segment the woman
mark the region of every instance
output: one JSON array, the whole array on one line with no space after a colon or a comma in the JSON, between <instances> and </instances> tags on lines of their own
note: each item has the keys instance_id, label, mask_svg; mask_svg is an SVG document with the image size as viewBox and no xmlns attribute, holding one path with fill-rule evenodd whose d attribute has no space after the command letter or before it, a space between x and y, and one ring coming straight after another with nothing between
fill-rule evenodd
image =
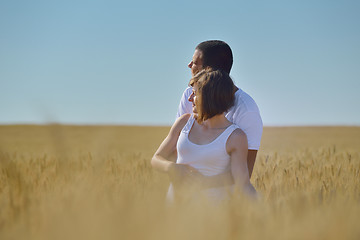
<instances>
[{"instance_id":1,"label":"woman","mask_svg":"<svg viewBox=\"0 0 360 240\"><path fill-rule=\"evenodd\" d=\"M168 173L171 183L168 194L168 198L173 199L177 199L181 193L180 189L199 184L198 192L203 193L211 199L218 200L222 200L228 198L228 192L226 186L220 181L217 187L212 187L211 181L209 177L214 176L218 176L225 173L230 172L234 183L232 187L250 194L257 193L250 183L247 165L247 139L245 133L226 119L225 113L234 103L234 93L235 87L229 75L221 70L215 70L208 69L200 72L190 80L190 84L193 88L193 92L189 98L189 101L193 102L193 114L185 114L177 119L171 128L169 133L154 155L151 162L154 168L164 172ZM171 161L170 158L174 152L178 153L176 162Z\"/></svg>"}]
</instances>

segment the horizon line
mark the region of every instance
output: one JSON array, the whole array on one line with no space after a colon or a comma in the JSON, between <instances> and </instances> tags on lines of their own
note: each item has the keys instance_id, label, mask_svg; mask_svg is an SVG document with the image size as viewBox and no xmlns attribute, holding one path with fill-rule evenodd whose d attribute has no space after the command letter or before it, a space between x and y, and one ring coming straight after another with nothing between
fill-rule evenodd
<instances>
[{"instance_id":1,"label":"horizon line","mask_svg":"<svg viewBox=\"0 0 360 240\"><path fill-rule=\"evenodd\" d=\"M47 123L0 123L1 128L2 127L11 126L43 126L60 125L64 126L93 127L146 127L171 127L171 123L170 125L166 124L138 124L116 123L63 123L53 122L49 122ZM266 125L262 126L265 128L280 127L278 128L285 127L360 127L360 124L282 124L284 125L278 124L268 124L270 125Z\"/></svg>"}]
</instances>

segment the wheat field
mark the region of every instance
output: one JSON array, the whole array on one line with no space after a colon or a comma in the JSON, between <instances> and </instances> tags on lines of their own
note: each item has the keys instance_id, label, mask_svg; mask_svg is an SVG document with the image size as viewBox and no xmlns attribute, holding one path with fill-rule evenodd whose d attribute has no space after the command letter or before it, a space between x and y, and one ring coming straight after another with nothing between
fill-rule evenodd
<instances>
[{"instance_id":1,"label":"wheat field","mask_svg":"<svg viewBox=\"0 0 360 240\"><path fill-rule=\"evenodd\" d=\"M260 239L360 239L360 127L283 127L265 128L253 175L251 181L262 197L255 201L240 195L229 202L218 206L212 206L202 199L180 205L168 206L165 202L165 196L169 183L167 176L152 169L150 163L151 156L168 132L169 127L105 126L66 126L53 124L41 126L0 126L0 239L27 239L31 240L66 239Z\"/></svg>"}]
</instances>

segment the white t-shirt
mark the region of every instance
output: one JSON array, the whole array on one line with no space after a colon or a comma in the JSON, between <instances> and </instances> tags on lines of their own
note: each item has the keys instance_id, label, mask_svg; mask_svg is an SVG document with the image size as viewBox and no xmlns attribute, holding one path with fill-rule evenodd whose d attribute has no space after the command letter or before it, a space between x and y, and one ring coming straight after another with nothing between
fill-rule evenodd
<instances>
[{"instance_id":1,"label":"white t-shirt","mask_svg":"<svg viewBox=\"0 0 360 240\"><path fill-rule=\"evenodd\" d=\"M253 99L245 92L240 89L235 93L235 102L233 107L227 112L226 117L230 122L232 122L238 126L244 131L247 136L248 142L248 149L253 150L259 150L262 133L263 129L263 125L259 110L257 105ZM179 117L186 113L192 113L192 103L188 101L188 99L192 92L192 88L188 87L184 92L181 99L177 113L177 117Z\"/></svg>"}]
</instances>

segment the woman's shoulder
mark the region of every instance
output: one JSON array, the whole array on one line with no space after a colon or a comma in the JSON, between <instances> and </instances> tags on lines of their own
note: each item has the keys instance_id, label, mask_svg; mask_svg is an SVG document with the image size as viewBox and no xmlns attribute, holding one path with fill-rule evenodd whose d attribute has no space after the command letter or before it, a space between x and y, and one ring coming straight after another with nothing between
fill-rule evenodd
<instances>
[{"instance_id":1,"label":"woman's shoulder","mask_svg":"<svg viewBox=\"0 0 360 240\"><path fill-rule=\"evenodd\" d=\"M229 138L233 138L235 140L243 140L245 137L245 139L247 138L245 132L238 127L238 126L234 124L234 129L232 133Z\"/></svg>"},{"instance_id":2,"label":"woman's shoulder","mask_svg":"<svg viewBox=\"0 0 360 240\"><path fill-rule=\"evenodd\" d=\"M172 127L175 130L173 131L179 132L181 131L188 121L190 119L191 115L190 113L185 113L187 114L184 114L178 118L176 120Z\"/></svg>"},{"instance_id":3,"label":"woman's shoulder","mask_svg":"<svg viewBox=\"0 0 360 240\"><path fill-rule=\"evenodd\" d=\"M248 146L248 143L246 134L240 128L235 125L233 132L230 135L227 141L227 147L231 148L229 149L236 148L245 148L245 146L247 150Z\"/></svg>"},{"instance_id":4,"label":"woman's shoulder","mask_svg":"<svg viewBox=\"0 0 360 240\"><path fill-rule=\"evenodd\" d=\"M192 114L188 113L186 113L184 114L177 119L180 123L185 123L185 125L187 121L188 121Z\"/></svg>"}]
</instances>

